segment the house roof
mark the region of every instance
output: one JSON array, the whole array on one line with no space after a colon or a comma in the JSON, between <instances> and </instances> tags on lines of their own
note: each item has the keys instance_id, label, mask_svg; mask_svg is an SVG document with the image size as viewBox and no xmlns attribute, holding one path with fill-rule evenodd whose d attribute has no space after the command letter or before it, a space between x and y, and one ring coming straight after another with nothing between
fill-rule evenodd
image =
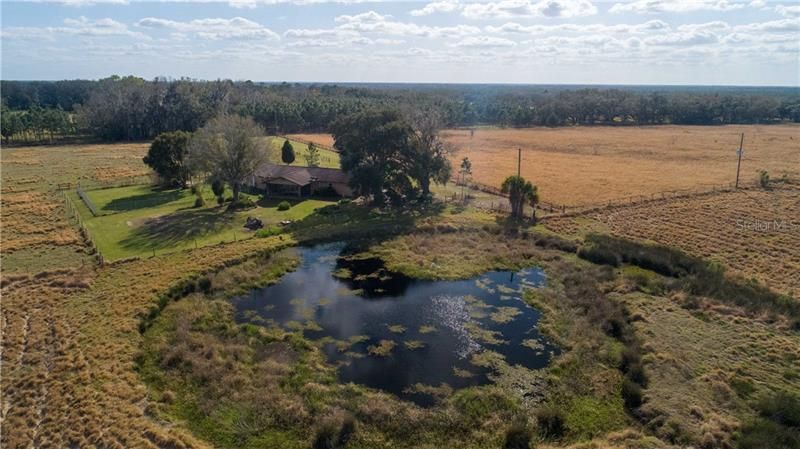
<instances>
[{"instance_id":1,"label":"house roof","mask_svg":"<svg viewBox=\"0 0 800 449\"><path fill-rule=\"evenodd\" d=\"M304 186L314 181L325 183L348 183L349 177L345 172L339 169L282 165L263 163L255 170L254 175L266 180L282 178L300 186Z\"/></svg>"}]
</instances>

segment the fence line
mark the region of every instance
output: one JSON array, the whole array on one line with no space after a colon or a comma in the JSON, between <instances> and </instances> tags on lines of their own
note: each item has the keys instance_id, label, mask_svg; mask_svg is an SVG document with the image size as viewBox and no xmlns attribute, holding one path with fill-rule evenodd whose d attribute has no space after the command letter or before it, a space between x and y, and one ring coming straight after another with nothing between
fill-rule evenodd
<instances>
[{"instance_id":1,"label":"fence line","mask_svg":"<svg viewBox=\"0 0 800 449\"><path fill-rule=\"evenodd\" d=\"M74 218L78 225L81 234L85 240L89 242L90 246L93 250L99 265L104 265L105 261L96 243L92 237L91 234L84 224L80 214L76 207L65 191L61 191L65 202L65 208L68 214L68 217Z\"/></svg>"},{"instance_id":2,"label":"fence line","mask_svg":"<svg viewBox=\"0 0 800 449\"><path fill-rule=\"evenodd\" d=\"M290 137L285 135L276 135L276 137L305 144L307 145L312 143L318 148L337 153L339 153L339 151L333 147L306 139L299 138L295 136Z\"/></svg>"},{"instance_id":3,"label":"fence line","mask_svg":"<svg viewBox=\"0 0 800 449\"><path fill-rule=\"evenodd\" d=\"M153 178L149 175L143 175L141 176L136 176L106 181L90 180L83 180L77 184L88 190L93 190L140 185L153 185ZM66 186L70 186L68 182Z\"/></svg>"},{"instance_id":4,"label":"fence line","mask_svg":"<svg viewBox=\"0 0 800 449\"><path fill-rule=\"evenodd\" d=\"M705 186L701 188L691 188L666 191L642 195L635 195L589 204L570 206L541 201L536 206L538 210L557 216L571 216L583 214L614 207L629 206L657 201L707 195L720 192L728 192L737 190L734 183ZM475 190L497 196L497 201L489 200L471 201L474 206L496 212L510 212L510 206L503 199L507 199L508 195L501 192L497 187L470 181L465 182L457 181L456 186L465 186L469 189ZM739 190L747 189L751 186L740 186Z\"/></svg>"},{"instance_id":5,"label":"fence line","mask_svg":"<svg viewBox=\"0 0 800 449\"><path fill-rule=\"evenodd\" d=\"M90 211L93 216L99 216L98 211L93 203L88 197L79 184L78 184L76 188L76 192Z\"/></svg>"}]
</instances>

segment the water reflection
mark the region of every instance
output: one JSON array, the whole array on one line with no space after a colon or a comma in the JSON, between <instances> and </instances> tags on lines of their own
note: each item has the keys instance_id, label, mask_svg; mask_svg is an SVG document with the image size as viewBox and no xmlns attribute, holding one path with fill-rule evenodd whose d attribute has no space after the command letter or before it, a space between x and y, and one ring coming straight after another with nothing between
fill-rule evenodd
<instances>
[{"instance_id":1,"label":"water reflection","mask_svg":"<svg viewBox=\"0 0 800 449\"><path fill-rule=\"evenodd\" d=\"M513 272L489 272L476 278L459 281L422 281L386 271L379 259L351 257L353 251L342 244L327 244L299 249L303 262L297 270L286 275L275 285L251 291L249 295L234 299L237 320L301 330L310 339L326 341L323 350L330 361L339 365L338 372L341 381L358 383L388 391L421 404L431 403L431 396L410 391L415 384L438 386L445 384L454 389L487 383L488 368L470 363L470 356L484 350L491 350L503 356L508 364L534 369L545 366L555 350L538 332L536 325L540 314L521 300L522 288L542 286L544 274L536 269Z\"/></svg>"}]
</instances>

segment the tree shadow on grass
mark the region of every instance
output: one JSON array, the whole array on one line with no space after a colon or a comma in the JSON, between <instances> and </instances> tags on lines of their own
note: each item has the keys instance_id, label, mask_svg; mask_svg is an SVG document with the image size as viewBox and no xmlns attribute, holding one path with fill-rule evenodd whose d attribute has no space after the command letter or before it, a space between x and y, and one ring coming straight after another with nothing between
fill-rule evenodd
<instances>
[{"instance_id":1,"label":"tree shadow on grass","mask_svg":"<svg viewBox=\"0 0 800 449\"><path fill-rule=\"evenodd\" d=\"M414 228L417 221L441 214L445 206L440 203L417 205L413 204L403 208L377 210L369 206L356 205L357 204L335 204L323 207L306 217L291 224L287 229L298 241L306 244L327 241L358 239L368 239L376 243L396 235L411 232Z\"/></svg>"},{"instance_id":2,"label":"tree shadow on grass","mask_svg":"<svg viewBox=\"0 0 800 449\"><path fill-rule=\"evenodd\" d=\"M111 201L102 208L102 210L121 212L145 208L158 206L181 199L184 193L179 189L173 189L171 190L154 190L147 194L135 195L123 198L118 198Z\"/></svg>"},{"instance_id":3,"label":"tree shadow on grass","mask_svg":"<svg viewBox=\"0 0 800 449\"><path fill-rule=\"evenodd\" d=\"M142 250L159 249L169 249L178 245L190 243L196 239L203 239L211 235L230 228L236 219L236 214L225 210L225 208L217 207L215 208L191 209L147 220L142 225L135 229L131 235L120 242L121 246L127 249L138 249Z\"/></svg>"}]
</instances>

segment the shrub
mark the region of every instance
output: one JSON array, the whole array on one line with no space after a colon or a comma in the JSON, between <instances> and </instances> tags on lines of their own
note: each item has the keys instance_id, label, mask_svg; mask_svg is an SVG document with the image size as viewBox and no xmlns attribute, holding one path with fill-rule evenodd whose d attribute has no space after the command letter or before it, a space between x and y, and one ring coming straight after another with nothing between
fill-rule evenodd
<instances>
[{"instance_id":1,"label":"shrub","mask_svg":"<svg viewBox=\"0 0 800 449\"><path fill-rule=\"evenodd\" d=\"M203 198L198 196L195 200L194 204L194 208L199 208L204 206L205 204L205 202Z\"/></svg>"},{"instance_id":2,"label":"shrub","mask_svg":"<svg viewBox=\"0 0 800 449\"><path fill-rule=\"evenodd\" d=\"M213 180L211 184L212 192L213 192L215 196L219 197L223 195L224 191L224 183L220 180L216 179L214 180Z\"/></svg>"},{"instance_id":3,"label":"shrub","mask_svg":"<svg viewBox=\"0 0 800 449\"><path fill-rule=\"evenodd\" d=\"M738 449L745 449L782 448L796 448L800 447L800 432L796 430L788 428L772 421L765 419L757 419L742 427L738 442Z\"/></svg>"},{"instance_id":4,"label":"shrub","mask_svg":"<svg viewBox=\"0 0 800 449\"><path fill-rule=\"evenodd\" d=\"M547 406L536 411L536 419L539 433L543 438L550 439L560 438L565 433L565 420L563 412L558 408L551 406Z\"/></svg>"},{"instance_id":5,"label":"shrub","mask_svg":"<svg viewBox=\"0 0 800 449\"><path fill-rule=\"evenodd\" d=\"M312 448L315 449L334 449L337 436L336 427L331 423L324 423L319 429L316 434Z\"/></svg>"},{"instance_id":6,"label":"shrub","mask_svg":"<svg viewBox=\"0 0 800 449\"><path fill-rule=\"evenodd\" d=\"M467 417L476 422L482 422L492 415L512 412L518 408L518 405L510 398L501 391L497 389L477 389L472 388L459 391L452 398L453 404Z\"/></svg>"},{"instance_id":7,"label":"shrub","mask_svg":"<svg viewBox=\"0 0 800 449\"><path fill-rule=\"evenodd\" d=\"M283 228L278 227L274 226L270 226L256 231L255 236L258 237L263 238L281 234L284 232Z\"/></svg>"},{"instance_id":8,"label":"shrub","mask_svg":"<svg viewBox=\"0 0 800 449\"><path fill-rule=\"evenodd\" d=\"M216 198L218 205L220 205L224 204L225 200L224 196L220 195L219 194Z\"/></svg>"},{"instance_id":9,"label":"shrub","mask_svg":"<svg viewBox=\"0 0 800 449\"><path fill-rule=\"evenodd\" d=\"M800 397L783 391L762 398L756 405L757 409L762 416L783 425L800 428Z\"/></svg>"},{"instance_id":10,"label":"shrub","mask_svg":"<svg viewBox=\"0 0 800 449\"><path fill-rule=\"evenodd\" d=\"M212 281L206 276L202 276L198 281L198 287L202 292L206 293L210 292L212 285Z\"/></svg>"},{"instance_id":11,"label":"shrub","mask_svg":"<svg viewBox=\"0 0 800 449\"><path fill-rule=\"evenodd\" d=\"M530 442L532 438L532 434L529 428L523 423L515 423L506 431L503 449L530 449Z\"/></svg>"},{"instance_id":12,"label":"shrub","mask_svg":"<svg viewBox=\"0 0 800 449\"><path fill-rule=\"evenodd\" d=\"M352 437L356 430L356 421L353 416L348 414L344 417L339 433L337 440L338 447L345 447Z\"/></svg>"},{"instance_id":13,"label":"shrub","mask_svg":"<svg viewBox=\"0 0 800 449\"><path fill-rule=\"evenodd\" d=\"M279 211L285 211L291 208L291 204L287 201L283 200L285 201L282 201L278 204L277 209Z\"/></svg>"},{"instance_id":14,"label":"shrub","mask_svg":"<svg viewBox=\"0 0 800 449\"><path fill-rule=\"evenodd\" d=\"M238 201L234 202L231 201L228 207L230 209L245 209L257 207L255 203L250 197L244 196L240 196Z\"/></svg>"},{"instance_id":15,"label":"shrub","mask_svg":"<svg viewBox=\"0 0 800 449\"><path fill-rule=\"evenodd\" d=\"M538 246L547 249L555 249L566 252L575 253L578 248L578 246L576 242L572 240L568 240L555 235L535 234L534 235L534 243Z\"/></svg>"},{"instance_id":16,"label":"shrub","mask_svg":"<svg viewBox=\"0 0 800 449\"><path fill-rule=\"evenodd\" d=\"M578 252L579 257L598 264L618 266L622 263L631 264L667 276L677 278L689 294L712 297L757 312L769 310L795 318L800 317L800 303L785 295L781 295L754 281L749 281L727 277L721 265L713 262L706 262L699 258L687 255L675 249L658 245L642 244L610 236L593 234L588 236Z\"/></svg>"},{"instance_id":17,"label":"shrub","mask_svg":"<svg viewBox=\"0 0 800 449\"><path fill-rule=\"evenodd\" d=\"M200 193L200 189L198 185L192 185L190 189L190 190L193 195L197 195Z\"/></svg>"},{"instance_id":18,"label":"shrub","mask_svg":"<svg viewBox=\"0 0 800 449\"><path fill-rule=\"evenodd\" d=\"M648 380L643 367L640 363L630 365L627 372L626 377L633 382L643 387L647 385Z\"/></svg>"},{"instance_id":19,"label":"shrub","mask_svg":"<svg viewBox=\"0 0 800 449\"><path fill-rule=\"evenodd\" d=\"M770 181L770 177L767 171L763 170L759 172L759 184L762 188L766 189L769 188Z\"/></svg>"},{"instance_id":20,"label":"shrub","mask_svg":"<svg viewBox=\"0 0 800 449\"><path fill-rule=\"evenodd\" d=\"M590 244L579 247L577 254L579 257L594 263L597 264L616 266L620 266L621 262L619 255L612 251L595 244Z\"/></svg>"},{"instance_id":21,"label":"shrub","mask_svg":"<svg viewBox=\"0 0 800 449\"><path fill-rule=\"evenodd\" d=\"M327 420L321 425L316 434L312 448L315 449L332 449L345 447L352 437L356 430L356 420L349 414L342 419L340 426L332 419Z\"/></svg>"},{"instance_id":22,"label":"shrub","mask_svg":"<svg viewBox=\"0 0 800 449\"><path fill-rule=\"evenodd\" d=\"M625 405L629 410L633 410L642 405L642 392L641 388L638 384L626 377L623 381L622 386L622 397Z\"/></svg>"}]
</instances>

